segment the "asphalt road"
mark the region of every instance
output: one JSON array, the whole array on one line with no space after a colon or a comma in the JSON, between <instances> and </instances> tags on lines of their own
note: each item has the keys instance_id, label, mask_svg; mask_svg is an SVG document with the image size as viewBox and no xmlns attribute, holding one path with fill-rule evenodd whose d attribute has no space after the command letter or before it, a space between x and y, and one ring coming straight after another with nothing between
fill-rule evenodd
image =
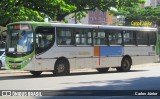
<instances>
[{"instance_id":1,"label":"asphalt road","mask_svg":"<svg viewBox=\"0 0 160 99\"><path fill-rule=\"evenodd\" d=\"M116 71L115 69L111 69L106 73L99 73L95 70L90 69L74 71L71 72L71 75L67 76L56 77L52 75L52 73L45 72L39 77L33 77L30 73L26 72L18 71L4 70L0 70L0 90L49 90L54 91L52 90L60 91L65 90L70 91L79 90L88 91L99 90L99 93L108 90L120 90L119 93L122 89L122 91L127 90L135 90L134 95L139 93L135 93L138 90L160 90L160 63L149 63L151 64L146 64L134 66L132 67L130 72L125 72L121 73ZM160 97L148 97L144 96L148 99L152 98L156 99L160 98ZM115 99L113 96L111 97L104 97L108 99ZM103 97L95 97L94 95L94 98L98 99ZM123 99L125 98L120 96L119 98ZM59 99L65 98L67 97L62 97ZM160 91L157 93L160 94ZM81 98L85 98L83 97L78 97ZM140 99L143 97L137 98ZM94 93L93 91L92 96ZM46 97L49 98L51 97ZM58 98L60 97L55 97ZM85 99L87 98L86 96Z\"/></svg>"}]
</instances>

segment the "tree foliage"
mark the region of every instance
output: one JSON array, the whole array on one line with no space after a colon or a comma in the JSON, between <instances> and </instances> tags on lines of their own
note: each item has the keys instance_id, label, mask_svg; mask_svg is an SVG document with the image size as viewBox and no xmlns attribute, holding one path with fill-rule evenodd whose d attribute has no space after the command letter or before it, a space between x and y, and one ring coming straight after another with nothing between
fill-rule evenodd
<instances>
[{"instance_id":1,"label":"tree foliage","mask_svg":"<svg viewBox=\"0 0 160 99\"><path fill-rule=\"evenodd\" d=\"M158 8L154 8L150 6L151 7L146 7L139 9L135 9L137 10L132 11L132 13L129 13L131 14L126 16L126 20L128 24L133 20L138 21L149 21L153 23L153 25L160 25L160 16L159 18L160 14L160 5L158 6L156 7Z\"/></svg>"},{"instance_id":2,"label":"tree foliage","mask_svg":"<svg viewBox=\"0 0 160 99\"><path fill-rule=\"evenodd\" d=\"M152 22L153 26L156 25L160 26L160 16L159 18L160 14L160 5L159 5L155 8L154 8L150 6L145 7L141 7L138 5L133 6L135 7L127 7L124 9L119 10L115 12L114 10L112 13L112 14L117 15L121 15L125 16L125 25L131 25L131 22L142 22L140 21L146 22L144 21L148 22Z\"/></svg>"},{"instance_id":3,"label":"tree foliage","mask_svg":"<svg viewBox=\"0 0 160 99\"><path fill-rule=\"evenodd\" d=\"M25 7L18 4L17 0L1 0L0 3L0 25L4 26L9 23L11 22L22 21L43 21L44 14L40 14L39 12ZM18 5L20 6L17 6Z\"/></svg>"},{"instance_id":4,"label":"tree foliage","mask_svg":"<svg viewBox=\"0 0 160 99\"><path fill-rule=\"evenodd\" d=\"M64 19L64 17L72 13L79 13L90 10L95 10L93 9L97 8L103 11L110 10L110 7L113 7L118 9L122 9L129 6L131 7L138 3L139 3L143 0L1 0L0 3L0 25L5 25L11 22L20 21L27 21L25 20L34 21L43 21L43 19L45 16L49 16L52 20L55 20L60 21Z\"/></svg>"}]
</instances>

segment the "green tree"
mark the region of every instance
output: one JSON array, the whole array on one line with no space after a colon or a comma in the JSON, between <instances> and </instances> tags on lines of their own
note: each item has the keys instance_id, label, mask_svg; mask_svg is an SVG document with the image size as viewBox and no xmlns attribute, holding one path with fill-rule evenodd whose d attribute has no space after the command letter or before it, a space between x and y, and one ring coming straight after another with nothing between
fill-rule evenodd
<instances>
[{"instance_id":1,"label":"green tree","mask_svg":"<svg viewBox=\"0 0 160 99\"><path fill-rule=\"evenodd\" d=\"M141 7L138 5L136 5L132 7L126 7L125 9L121 9L117 11L112 11L112 14L117 15L115 16L121 15L125 16L125 25L131 25L131 22L146 22L144 21L148 22L152 22L153 27L155 25L156 25L160 26L160 16L159 18L160 14L160 5L159 5L155 8L154 8L150 6L145 7Z\"/></svg>"},{"instance_id":2,"label":"green tree","mask_svg":"<svg viewBox=\"0 0 160 99\"><path fill-rule=\"evenodd\" d=\"M126 25L131 25L129 24L133 21L148 21L153 23L153 25L160 25L159 21L160 23L160 16L159 18L160 14L160 9L159 11L160 6L157 6L157 8L150 7L138 8L140 9L136 8L133 10L129 10L129 12L130 13L126 14Z\"/></svg>"},{"instance_id":3,"label":"green tree","mask_svg":"<svg viewBox=\"0 0 160 99\"><path fill-rule=\"evenodd\" d=\"M44 14L39 13L38 11L27 8L19 4L20 3L16 0L1 0L0 3L0 24L1 26L5 26L7 24L11 22L22 21L43 21Z\"/></svg>"},{"instance_id":4,"label":"green tree","mask_svg":"<svg viewBox=\"0 0 160 99\"><path fill-rule=\"evenodd\" d=\"M6 24L11 22L23 20L27 20L42 21L45 15L49 16L52 20L55 20L60 21L64 19L64 17L72 13L79 13L76 15L80 15L79 18L81 15L82 12L82 15L84 11L93 10L96 8L97 8L103 11L110 10L110 7L115 7L113 8L121 9L129 6L131 7L138 3L142 1L143 0L1 0L0 3L0 25L6 25Z\"/></svg>"},{"instance_id":5,"label":"green tree","mask_svg":"<svg viewBox=\"0 0 160 99\"><path fill-rule=\"evenodd\" d=\"M67 15L71 13L81 12L90 10L94 10L96 8L101 9L99 10L105 11L110 9L110 7L114 7L119 9L122 8L130 6L131 7L136 4L142 1L143 0L24 0L20 3L25 7L36 10L44 13L51 17L53 20L57 20L60 21Z\"/></svg>"}]
</instances>

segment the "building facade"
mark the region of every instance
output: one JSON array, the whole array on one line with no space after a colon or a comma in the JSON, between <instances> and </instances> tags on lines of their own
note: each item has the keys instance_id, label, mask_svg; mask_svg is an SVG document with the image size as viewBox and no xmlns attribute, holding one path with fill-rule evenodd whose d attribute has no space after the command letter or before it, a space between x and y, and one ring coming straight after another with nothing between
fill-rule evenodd
<instances>
[{"instance_id":1,"label":"building facade","mask_svg":"<svg viewBox=\"0 0 160 99\"><path fill-rule=\"evenodd\" d=\"M106 20L107 16L107 12L103 12L97 9L95 10L89 11L88 15L89 13L89 24L93 24L102 25L106 25L107 24Z\"/></svg>"},{"instance_id":2,"label":"building facade","mask_svg":"<svg viewBox=\"0 0 160 99\"><path fill-rule=\"evenodd\" d=\"M96 9L95 10L89 11L88 12L86 16L87 17L82 18L82 24L89 24L104 25L115 25L116 21L117 23L117 18L111 15L110 15L108 11L104 12L100 10ZM68 21L68 23L73 23L73 24L77 23L75 22L75 18L73 18L73 14L71 14L65 17ZM78 23L79 23L81 22L76 22Z\"/></svg>"},{"instance_id":3,"label":"building facade","mask_svg":"<svg viewBox=\"0 0 160 99\"><path fill-rule=\"evenodd\" d=\"M86 17L82 18L82 23L83 24L90 24L105 25L123 25L125 21L125 17L123 16L114 16L110 15L108 11L104 12L101 11L97 9L90 11L88 11L88 15L87 13ZM147 1L143 4L140 4L140 8L141 6L142 8L148 6L156 7L159 3L160 5L160 0L146 0ZM68 23L72 23L75 24L75 18L73 18L73 14L68 15L66 18L68 21ZM77 22L77 23L81 23L81 22Z\"/></svg>"},{"instance_id":4,"label":"building facade","mask_svg":"<svg viewBox=\"0 0 160 99\"><path fill-rule=\"evenodd\" d=\"M145 4L144 5L145 7L148 6L156 7L160 2L160 0L146 0Z\"/></svg>"},{"instance_id":5,"label":"building facade","mask_svg":"<svg viewBox=\"0 0 160 99\"><path fill-rule=\"evenodd\" d=\"M82 22L80 22L73 17L75 15L73 14L70 14L64 18L68 21L68 23L74 24L78 23L76 24L82 24L80 23L85 24L89 24L89 14L87 14L85 15L87 16L82 18Z\"/></svg>"}]
</instances>

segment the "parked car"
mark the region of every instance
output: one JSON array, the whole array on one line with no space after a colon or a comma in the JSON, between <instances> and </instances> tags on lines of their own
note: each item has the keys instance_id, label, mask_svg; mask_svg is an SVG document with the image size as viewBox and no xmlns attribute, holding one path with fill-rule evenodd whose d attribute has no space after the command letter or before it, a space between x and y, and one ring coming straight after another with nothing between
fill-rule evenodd
<instances>
[{"instance_id":1,"label":"parked car","mask_svg":"<svg viewBox=\"0 0 160 99\"><path fill-rule=\"evenodd\" d=\"M5 68L5 49L0 49L0 68L1 70L4 66Z\"/></svg>"}]
</instances>

